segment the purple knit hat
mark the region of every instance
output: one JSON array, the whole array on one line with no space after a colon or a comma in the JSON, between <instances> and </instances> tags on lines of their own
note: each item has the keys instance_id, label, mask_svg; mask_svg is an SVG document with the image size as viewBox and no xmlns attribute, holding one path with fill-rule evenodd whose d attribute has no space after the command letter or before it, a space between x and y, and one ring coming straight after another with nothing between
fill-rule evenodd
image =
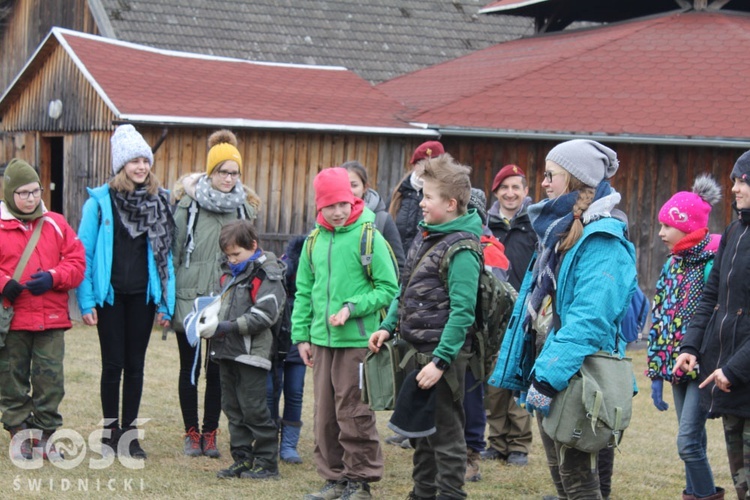
<instances>
[{"instance_id":1,"label":"purple knit hat","mask_svg":"<svg viewBox=\"0 0 750 500\"><path fill-rule=\"evenodd\" d=\"M672 196L661 208L658 215L658 221L688 234L708 226L708 222L712 207L721 197L721 189L711 176L705 174L696 178L691 192L681 191Z\"/></svg>"}]
</instances>

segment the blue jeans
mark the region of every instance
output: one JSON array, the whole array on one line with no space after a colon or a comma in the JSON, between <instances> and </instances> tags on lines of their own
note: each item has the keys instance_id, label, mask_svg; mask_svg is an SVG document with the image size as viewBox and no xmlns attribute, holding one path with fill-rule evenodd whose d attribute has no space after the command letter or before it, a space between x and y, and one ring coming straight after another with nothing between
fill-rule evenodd
<instances>
[{"instance_id":1,"label":"blue jeans","mask_svg":"<svg viewBox=\"0 0 750 500\"><path fill-rule=\"evenodd\" d=\"M467 367L465 381L465 393L463 403L465 415L464 435L467 447L478 452L484 450L486 446L484 438L484 434L486 426L486 415L484 405L483 383L478 383L470 368ZM469 391L475 385L474 389Z\"/></svg>"},{"instance_id":2,"label":"blue jeans","mask_svg":"<svg viewBox=\"0 0 750 500\"><path fill-rule=\"evenodd\" d=\"M283 390L284 400L283 420L287 422L301 422L302 406L306 368L304 364L282 362L277 365L268 373L267 386L267 402L273 421L278 422L280 415L280 399Z\"/></svg>"},{"instance_id":3,"label":"blue jeans","mask_svg":"<svg viewBox=\"0 0 750 500\"><path fill-rule=\"evenodd\" d=\"M685 464L686 484L686 493L698 498L712 496L716 491L712 471L706 454L707 438L705 427L707 416L707 412L700 408L698 381L690 381L672 386L673 395L679 426L677 440L678 454Z\"/></svg>"}]
</instances>

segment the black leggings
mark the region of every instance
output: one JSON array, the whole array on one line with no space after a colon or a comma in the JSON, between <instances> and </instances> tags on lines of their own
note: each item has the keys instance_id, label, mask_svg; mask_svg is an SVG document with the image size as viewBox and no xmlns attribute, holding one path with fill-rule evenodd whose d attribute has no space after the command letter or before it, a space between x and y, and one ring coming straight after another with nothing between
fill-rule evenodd
<instances>
[{"instance_id":1,"label":"black leggings","mask_svg":"<svg viewBox=\"0 0 750 500\"><path fill-rule=\"evenodd\" d=\"M156 306L152 303L147 303L146 294L116 294L113 305L106 304L102 307L97 307L98 321L97 327L102 357L101 394L103 417L108 421L105 426L114 428L118 425L121 375L123 379L122 388L122 428L130 427L137 418L142 394L145 357L153 326Z\"/></svg>"},{"instance_id":2,"label":"black leggings","mask_svg":"<svg viewBox=\"0 0 750 500\"><path fill-rule=\"evenodd\" d=\"M184 333L176 332L176 336L179 350L180 362L180 368L178 384L179 399L186 433L193 427L199 432L212 432L217 429L221 412L221 389L219 364L208 360L208 354L206 354L206 388L204 398L204 414L202 431L198 426L198 390L197 385L201 369L202 361L201 353L198 354L195 375L196 386L191 384L191 374L193 365L196 361L196 350L201 351L202 340L195 347L191 347Z\"/></svg>"}]
</instances>

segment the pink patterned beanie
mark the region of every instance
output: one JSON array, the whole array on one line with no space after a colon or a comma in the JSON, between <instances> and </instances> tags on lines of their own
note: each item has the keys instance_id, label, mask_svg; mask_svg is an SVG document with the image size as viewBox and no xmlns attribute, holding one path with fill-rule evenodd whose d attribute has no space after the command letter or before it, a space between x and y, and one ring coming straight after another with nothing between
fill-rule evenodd
<instances>
[{"instance_id":1,"label":"pink patterned beanie","mask_svg":"<svg viewBox=\"0 0 750 500\"><path fill-rule=\"evenodd\" d=\"M688 234L708 226L708 222L712 207L721 197L721 189L711 176L705 174L698 177L695 181L691 192L681 191L672 196L661 208L658 215L658 221Z\"/></svg>"}]
</instances>

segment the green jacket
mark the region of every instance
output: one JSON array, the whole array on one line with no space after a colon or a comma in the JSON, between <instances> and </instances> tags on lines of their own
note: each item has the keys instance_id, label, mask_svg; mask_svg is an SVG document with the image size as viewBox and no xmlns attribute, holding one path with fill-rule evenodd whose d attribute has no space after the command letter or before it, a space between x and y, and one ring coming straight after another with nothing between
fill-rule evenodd
<instances>
[{"instance_id":1,"label":"green jacket","mask_svg":"<svg viewBox=\"0 0 750 500\"><path fill-rule=\"evenodd\" d=\"M223 225L238 219L238 212L226 213L218 213L199 208L193 231L196 245L190 256L188 266L186 242L190 206L193 200L194 184L190 182L197 174L192 174L181 179L184 184L184 190L178 192L180 196L174 213L175 233L173 240L173 258L176 282L176 302L172 325L176 331L184 333L183 319L191 310L195 299L200 296L206 296L212 293L222 274L220 266L223 260L223 254L219 246L219 235ZM256 208L246 202L243 207L250 220L256 217Z\"/></svg>"},{"instance_id":2,"label":"green jacket","mask_svg":"<svg viewBox=\"0 0 750 500\"><path fill-rule=\"evenodd\" d=\"M456 253L449 264L447 282L448 293L450 300L450 314L433 354L449 363L454 361L466 340L466 335L475 319L477 294L480 270L479 256L471 251L461 251ZM459 231L465 231L473 233L479 237L482 233L482 220L472 208L465 214L451 221L437 225L428 225L422 220L419 225L420 230L432 233L451 233ZM398 323L398 296L390 304L387 316L380 327L393 333ZM403 276L403 283L409 283L409 276ZM409 258L413 256L411 250L407 256L407 268Z\"/></svg>"},{"instance_id":3,"label":"green jacket","mask_svg":"<svg viewBox=\"0 0 750 500\"><path fill-rule=\"evenodd\" d=\"M361 216L350 225L336 228L332 232L318 224L319 234L315 241L312 256L314 274L311 268L307 247L309 240L305 242L301 255L296 276L296 292L292 318L292 339L294 343L307 342L320 346L335 348L366 348L371 333L377 330L380 322L380 310L388 306L398 291L396 272L383 236L378 231L374 233L372 265L373 281L368 280L362 265L360 245L363 222L374 222L376 215L366 207ZM347 303L353 303L354 309L349 319L342 327L332 327L328 320L331 315L337 313Z\"/></svg>"}]
</instances>

